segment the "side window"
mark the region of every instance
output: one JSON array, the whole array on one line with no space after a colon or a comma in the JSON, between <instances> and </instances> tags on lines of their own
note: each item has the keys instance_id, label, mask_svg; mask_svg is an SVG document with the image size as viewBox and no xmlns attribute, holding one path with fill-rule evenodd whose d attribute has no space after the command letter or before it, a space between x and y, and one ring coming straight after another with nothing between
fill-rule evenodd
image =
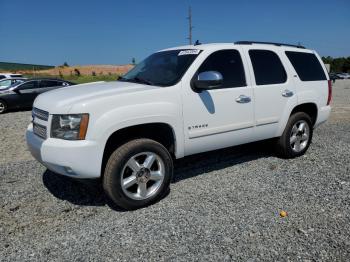
<instances>
[{"instance_id":1,"label":"side window","mask_svg":"<svg viewBox=\"0 0 350 262\"><path fill-rule=\"evenodd\" d=\"M28 82L27 82L19 86L19 90L22 90L33 89L37 88L37 82L35 81L30 81Z\"/></svg>"},{"instance_id":2,"label":"side window","mask_svg":"<svg viewBox=\"0 0 350 262\"><path fill-rule=\"evenodd\" d=\"M223 77L223 83L222 88L239 87L246 86L246 83L244 69L241 57L237 50L223 50L212 53L199 68L198 73L209 71L216 71L221 73Z\"/></svg>"},{"instance_id":3,"label":"side window","mask_svg":"<svg viewBox=\"0 0 350 262\"><path fill-rule=\"evenodd\" d=\"M40 81L40 87L42 88L55 87L60 85L59 82L50 80L44 80Z\"/></svg>"},{"instance_id":4,"label":"side window","mask_svg":"<svg viewBox=\"0 0 350 262\"><path fill-rule=\"evenodd\" d=\"M286 51L285 53L292 64L297 73L299 77L302 81L316 81L325 80L327 79L323 69L319 61L315 55L311 53L304 53L300 52Z\"/></svg>"},{"instance_id":5,"label":"side window","mask_svg":"<svg viewBox=\"0 0 350 262\"><path fill-rule=\"evenodd\" d=\"M266 50L249 50L249 54L253 67L255 77L256 85L261 85L278 84L286 82L287 79L287 75L285 70L280 59L276 53L272 51Z\"/></svg>"}]
</instances>

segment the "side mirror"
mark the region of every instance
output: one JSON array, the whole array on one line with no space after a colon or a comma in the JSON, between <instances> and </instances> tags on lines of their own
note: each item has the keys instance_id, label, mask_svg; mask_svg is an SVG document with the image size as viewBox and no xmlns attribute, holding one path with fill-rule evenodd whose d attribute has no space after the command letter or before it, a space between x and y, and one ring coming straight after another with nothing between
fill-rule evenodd
<instances>
[{"instance_id":1,"label":"side mirror","mask_svg":"<svg viewBox=\"0 0 350 262\"><path fill-rule=\"evenodd\" d=\"M21 94L20 89L16 88L13 88L12 91L18 94Z\"/></svg>"},{"instance_id":2,"label":"side mirror","mask_svg":"<svg viewBox=\"0 0 350 262\"><path fill-rule=\"evenodd\" d=\"M216 71L204 71L206 72L199 73L197 78L194 82L195 87L200 90L213 89L217 88L221 86L223 82L223 77L221 73Z\"/></svg>"}]
</instances>

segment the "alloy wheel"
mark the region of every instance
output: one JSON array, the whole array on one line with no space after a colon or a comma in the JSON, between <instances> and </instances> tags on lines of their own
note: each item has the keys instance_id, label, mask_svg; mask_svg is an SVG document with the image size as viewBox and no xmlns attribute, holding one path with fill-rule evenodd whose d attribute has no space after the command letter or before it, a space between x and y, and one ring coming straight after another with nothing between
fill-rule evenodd
<instances>
[{"instance_id":1,"label":"alloy wheel","mask_svg":"<svg viewBox=\"0 0 350 262\"><path fill-rule=\"evenodd\" d=\"M304 150L307 146L309 141L310 133L310 128L308 124L305 120L301 120L297 122L293 125L293 126L290 137L290 145L293 151L297 153L298 153Z\"/></svg>"},{"instance_id":2,"label":"alloy wheel","mask_svg":"<svg viewBox=\"0 0 350 262\"><path fill-rule=\"evenodd\" d=\"M165 166L163 161L160 156L152 152L143 152L135 155L130 158L126 163L123 168L121 178L121 186L123 191L126 195L132 199L137 200L144 200L149 198L156 194L159 190L164 180L165 172Z\"/></svg>"},{"instance_id":3,"label":"alloy wheel","mask_svg":"<svg viewBox=\"0 0 350 262\"><path fill-rule=\"evenodd\" d=\"M3 113L4 112L6 108L4 103L0 102L0 113Z\"/></svg>"}]
</instances>

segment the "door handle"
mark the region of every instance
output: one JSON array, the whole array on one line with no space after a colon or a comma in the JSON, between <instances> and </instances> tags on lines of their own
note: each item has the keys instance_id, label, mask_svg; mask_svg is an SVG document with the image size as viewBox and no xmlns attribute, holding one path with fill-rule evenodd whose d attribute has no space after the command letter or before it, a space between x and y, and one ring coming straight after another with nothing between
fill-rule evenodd
<instances>
[{"instance_id":1,"label":"door handle","mask_svg":"<svg viewBox=\"0 0 350 262\"><path fill-rule=\"evenodd\" d=\"M234 100L238 103L249 103L251 100L251 98L247 96L243 95L241 95Z\"/></svg>"},{"instance_id":2,"label":"door handle","mask_svg":"<svg viewBox=\"0 0 350 262\"><path fill-rule=\"evenodd\" d=\"M287 89L283 91L282 94L283 97L290 97L294 95L295 94L291 91Z\"/></svg>"}]
</instances>

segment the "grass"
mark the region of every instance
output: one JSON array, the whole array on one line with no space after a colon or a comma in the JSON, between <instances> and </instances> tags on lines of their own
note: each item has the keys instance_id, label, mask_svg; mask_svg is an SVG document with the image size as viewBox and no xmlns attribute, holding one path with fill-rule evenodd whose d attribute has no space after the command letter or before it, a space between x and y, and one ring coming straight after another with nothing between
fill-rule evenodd
<instances>
[{"instance_id":1,"label":"grass","mask_svg":"<svg viewBox=\"0 0 350 262\"><path fill-rule=\"evenodd\" d=\"M94 76L90 75L82 75L78 76L72 75L65 75L61 76L57 75L58 76L52 75L38 74L32 75L34 74L26 74L25 77L30 78L55 78L62 79L73 82L79 84L92 82L101 81L114 81L118 79L120 75L116 74L106 75L98 75Z\"/></svg>"}]
</instances>

